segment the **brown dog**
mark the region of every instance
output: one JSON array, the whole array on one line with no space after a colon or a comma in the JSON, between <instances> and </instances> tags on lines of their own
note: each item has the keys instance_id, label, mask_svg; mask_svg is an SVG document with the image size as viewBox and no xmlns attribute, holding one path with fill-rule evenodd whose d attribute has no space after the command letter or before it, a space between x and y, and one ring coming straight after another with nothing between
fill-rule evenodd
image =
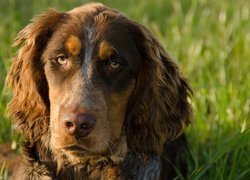
<instances>
[{"instance_id":1,"label":"brown dog","mask_svg":"<svg viewBox=\"0 0 250 180\"><path fill-rule=\"evenodd\" d=\"M185 138L181 135L185 126L190 123L191 107L187 99L191 92L190 88L187 82L180 74L177 66L160 44L145 27L129 19L118 11L106 7L101 4L89 4L64 13L51 10L39 16L30 24L20 32L15 43L21 46L8 75L8 82L13 90L13 97L9 107L9 112L16 126L24 136L25 142L19 164L13 177L17 179L160 179L174 178L174 167L180 168L184 174L185 164L181 159L181 154L185 148ZM179 136L178 140L171 140Z\"/></svg>"}]
</instances>

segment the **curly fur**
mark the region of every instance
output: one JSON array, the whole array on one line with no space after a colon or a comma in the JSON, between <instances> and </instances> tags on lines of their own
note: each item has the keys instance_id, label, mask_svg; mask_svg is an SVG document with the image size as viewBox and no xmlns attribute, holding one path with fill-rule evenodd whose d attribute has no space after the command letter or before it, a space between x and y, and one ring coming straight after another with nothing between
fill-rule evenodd
<instances>
[{"instance_id":1,"label":"curly fur","mask_svg":"<svg viewBox=\"0 0 250 180\"><path fill-rule=\"evenodd\" d=\"M131 111L128 115L128 122L127 127L129 139L131 143L131 147L137 151L143 150L143 152L152 153L161 153L164 142L175 138L182 133L184 127L190 123L192 109L187 99L192 92L190 87L185 79L180 75L178 67L169 56L168 54L160 44L146 28L137 24L134 25L140 28L137 33L137 42L140 42L137 47L143 52L143 59L145 59L142 69L138 77L137 83L138 82L131 107Z\"/></svg>"},{"instance_id":2,"label":"curly fur","mask_svg":"<svg viewBox=\"0 0 250 180\"><path fill-rule=\"evenodd\" d=\"M23 135L25 139L21 165L15 175L17 178L24 177L31 179L49 179L62 178L83 179L87 178L117 179L121 178L142 179L151 179L160 178L160 173L161 167L163 167L160 155L166 151L166 142L173 140L183 133L184 128L190 123L192 111L188 98L192 93L191 89L185 78L182 77L176 64L162 46L145 27L130 20L116 11L111 10L100 4L91 4L80 8L85 8L89 11L96 9L97 13L105 10L111 12L115 17L120 18L119 23L125 23L133 37L143 62L136 80L136 86L128 105L124 127L128 151L121 161L115 162L107 156L86 157L83 161L74 165L68 164L66 159L59 154L56 159L49 146L50 136L50 101L48 93L48 83L45 76L42 55L49 41L58 25L68 18L67 13L61 13L54 10L51 10L35 18L33 22L21 31L18 36L15 44L21 46L15 58L8 74L7 81L13 91L13 96L8 108L8 112L12 119L14 125Z\"/></svg>"}]
</instances>

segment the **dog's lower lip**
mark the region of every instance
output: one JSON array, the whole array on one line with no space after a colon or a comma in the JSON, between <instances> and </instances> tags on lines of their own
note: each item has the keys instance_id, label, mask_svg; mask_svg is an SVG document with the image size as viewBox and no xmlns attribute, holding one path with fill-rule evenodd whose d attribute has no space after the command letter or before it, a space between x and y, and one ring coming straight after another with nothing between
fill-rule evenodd
<instances>
[{"instance_id":1,"label":"dog's lower lip","mask_svg":"<svg viewBox=\"0 0 250 180\"><path fill-rule=\"evenodd\" d=\"M89 151L87 149L77 145L69 145L71 146L67 146L63 148L64 150L71 151L85 151L83 152Z\"/></svg>"}]
</instances>

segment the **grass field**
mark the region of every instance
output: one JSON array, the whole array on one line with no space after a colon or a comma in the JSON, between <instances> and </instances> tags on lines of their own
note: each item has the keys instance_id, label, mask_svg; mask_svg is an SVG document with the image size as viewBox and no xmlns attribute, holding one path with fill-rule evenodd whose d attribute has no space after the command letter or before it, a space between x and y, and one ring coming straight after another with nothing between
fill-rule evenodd
<instances>
[{"instance_id":1,"label":"grass field","mask_svg":"<svg viewBox=\"0 0 250 180\"><path fill-rule=\"evenodd\" d=\"M116 8L124 12L133 19L147 26L158 38L164 46L176 60L181 70L189 79L194 91L193 104L195 111L193 124L187 130L189 144L192 157L188 161L189 179L223 179L227 180L250 179L250 1L242 0L235 1L231 0L189 0L180 0L176 1L164 0L102 0L106 5ZM85 2L76 0L46 0L40 1L22 0L0 0L0 143L16 141L17 137L11 131L10 122L4 116L6 105L12 95L4 85L5 77L11 62L10 58L14 55L17 49L11 46L16 35L29 21L35 15L44 11L50 6L62 11L68 10ZM0 168L0 176L6 177L6 173Z\"/></svg>"}]
</instances>

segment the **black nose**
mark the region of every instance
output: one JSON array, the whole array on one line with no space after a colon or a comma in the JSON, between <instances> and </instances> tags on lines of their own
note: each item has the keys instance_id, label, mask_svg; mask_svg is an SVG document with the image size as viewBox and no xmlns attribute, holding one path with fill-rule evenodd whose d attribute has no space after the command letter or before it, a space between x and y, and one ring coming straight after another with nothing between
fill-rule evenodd
<instances>
[{"instance_id":1,"label":"black nose","mask_svg":"<svg viewBox=\"0 0 250 180\"><path fill-rule=\"evenodd\" d=\"M80 113L76 114L72 113L68 113L63 115L63 122L65 129L68 134L77 136L78 137L83 137L88 135L94 128L96 120L95 116L89 113Z\"/></svg>"}]
</instances>

